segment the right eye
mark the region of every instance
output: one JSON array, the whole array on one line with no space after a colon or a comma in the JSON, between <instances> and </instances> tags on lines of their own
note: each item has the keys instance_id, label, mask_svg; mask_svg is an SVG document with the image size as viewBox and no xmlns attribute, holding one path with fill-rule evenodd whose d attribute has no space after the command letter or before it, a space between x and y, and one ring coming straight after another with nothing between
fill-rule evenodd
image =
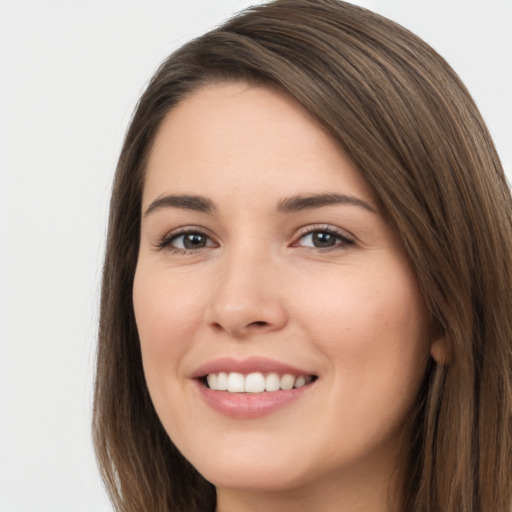
<instances>
[{"instance_id":1,"label":"right eye","mask_svg":"<svg viewBox=\"0 0 512 512\"><path fill-rule=\"evenodd\" d=\"M215 247L216 245L211 238L204 233L196 230L188 230L177 233L172 233L166 236L158 245L159 248L167 248L175 252L184 253L208 247Z\"/></svg>"}]
</instances>

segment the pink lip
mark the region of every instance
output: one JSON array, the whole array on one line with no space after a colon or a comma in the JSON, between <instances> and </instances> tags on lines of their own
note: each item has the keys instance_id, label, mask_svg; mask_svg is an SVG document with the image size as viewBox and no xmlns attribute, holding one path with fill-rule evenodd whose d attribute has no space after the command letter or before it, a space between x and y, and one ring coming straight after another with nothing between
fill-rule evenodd
<instances>
[{"instance_id":1,"label":"pink lip","mask_svg":"<svg viewBox=\"0 0 512 512\"><path fill-rule=\"evenodd\" d=\"M225 391L215 391L205 386L200 379L205 376L212 373L227 372L225 373L235 372L246 374L254 372L268 373L273 372L280 374L303 375L314 375L311 373L271 359L256 357L240 360L229 357L225 357L208 362L197 368L191 376L194 381L194 387L201 397L211 408L225 416L238 419L248 419L261 417L271 413L297 400L310 392L316 381L307 385L289 390L281 390L273 392L251 393L232 393Z\"/></svg>"},{"instance_id":2,"label":"pink lip","mask_svg":"<svg viewBox=\"0 0 512 512\"><path fill-rule=\"evenodd\" d=\"M278 361L261 357L253 357L241 360L230 357L224 357L206 363L194 370L191 376L193 378L200 378L212 373L227 372L236 372L246 374L255 372L268 373L273 372L281 374L302 375L314 375L306 370L296 368Z\"/></svg>"},{"instance_id":3,"label":"pink lip","mask_svg":"<svg viewBox=\"0 0 512 512\"><path fill-rule=\"evenodd\" d=\"M315 382L301 387L288 390L281 390L273 392L253 393L232 393L225 391L215 391L203 385L200 381L196 380L193 384L205 402L216 411L226 416L237 419L251 419L261 417L271 413L295 401L309 392L314 385L315 387Z\"/></svg>"}]
</instances>

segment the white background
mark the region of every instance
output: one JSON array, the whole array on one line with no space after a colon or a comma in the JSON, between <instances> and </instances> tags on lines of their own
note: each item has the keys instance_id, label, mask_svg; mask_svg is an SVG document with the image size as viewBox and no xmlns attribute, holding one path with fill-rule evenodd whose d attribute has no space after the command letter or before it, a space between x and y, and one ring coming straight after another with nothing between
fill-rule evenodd
<instances>
[{"instance_id":1,"label":"white background","mask_svg":"<svg viewBox=\"0 0 512 512\"><path fill-rule=\"evenodd\" d=\"M91 398L100 277L110 185L122 139L135 103L157 65L178 45L214 26L236 11L254 2L243 0L118 1L92 0L44 1L0 0L0 512L102 512L110 509L95 466L90 435ZM472 92L494 136L508 175L512 177L512 0L362 0L356 2L405 25L429 42L450 62Z\"/></svg>"}]
</instances>

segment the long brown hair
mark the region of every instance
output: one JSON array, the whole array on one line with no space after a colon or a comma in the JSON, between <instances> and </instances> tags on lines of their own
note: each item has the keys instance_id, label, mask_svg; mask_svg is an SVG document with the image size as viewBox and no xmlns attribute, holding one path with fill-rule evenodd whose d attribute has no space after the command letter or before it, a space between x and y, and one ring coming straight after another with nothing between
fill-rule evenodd
<instances>
[{"instance_id":1,"label":"long brown hair","mask_svg":"<svg viewBox=\"0 0 512 512\"><path fill-rule=\"evenodd\" d=\"M450 359L444 365L431 359L411 420L403 508L409 512L507 512L512 505L512 234L512 210L509 189L491 138L471 97L453 70L433 49L401 26L359 7L335 0L281 0L248 9L222 26L185 45L166 60L154 76L138 104L124 142L113 187L103 281L94 411L94 440L101 471L117 511L206 511L215 508L215 491L180 454L163 429L154 410L145 383L132 303L132 286L137 259L145 163L159 125L170 109L199 87L212 81L241 80L277 88L294 98L325 127L353 161L378 198L382 212L398 233L416 274L431 317L432 337L445 337L450 347Z\"/></svg>"}]
</instances>

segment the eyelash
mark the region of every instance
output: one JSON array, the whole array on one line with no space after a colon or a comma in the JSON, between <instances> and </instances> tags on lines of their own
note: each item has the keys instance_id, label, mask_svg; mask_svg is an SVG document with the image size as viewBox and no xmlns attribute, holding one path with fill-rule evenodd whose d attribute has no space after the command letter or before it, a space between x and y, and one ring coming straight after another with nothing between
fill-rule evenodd
<instances>
[{"instance_id":1,"label":"eyelash","mask_svg":"<svg viewBox=\"0 0 512 512\"><path fill-rule=\"evenodd\" d=\"M347 247L355 244L355 240L352 238L345 232L328 225L311 225L313 226L308 226L299 231L297 241L292 244L293 247L302 247L311 251L323 253L333 251L346 249ZM316 233L326 234L334 237L338 241L335 245L323 248L319 247L307 247L298 245L298 242L308 236L312 236Z\"/></svg>"},{"instance_id":2,"label":"eyelash","mask_svg":"<svg viewBox=\"0 0 512 512\"><path fill-rule=\"evenodd\" d=\"M183 249L171 246L172 242L176 240L181 237L188 235L199 235L208 239L211 240L211 237L201 229L192 227L188 228L189 227L178 230L167 234L155 245L158 250L167 250L174 254L185 254L194 253L204 248L204 247L199 248L195 249Z\"/></svg>"},{"instance_id":3,"label":"eyelash","mask_svg":"<svg viewBox=\"0 0 512 512\"><path fill-rule=\"evenodd\" d=\"M323 253L338 250L346 249L347 247L355 244L354 239L350 238L346 233L336 229L331 226L321 225L315 225L304 228L299 232L295 242L290 245L293 247L302 247L306 250ZM174 254L179 254L184 255L194 253L210 246L206 245L202 247L194 249L179 248L172 246L172 242L187 235L199 235L211 241L211 237L201 229L192 227L188 228L183 228L177 231L169 233L160 240L156 245L157 250L167 250ZM312 236L315 234L326 234L334 237L338 241L335 245L323 248L319 247L310 247L298 245L301 240L308 236Z\"/></svg>"}]
</instances>

